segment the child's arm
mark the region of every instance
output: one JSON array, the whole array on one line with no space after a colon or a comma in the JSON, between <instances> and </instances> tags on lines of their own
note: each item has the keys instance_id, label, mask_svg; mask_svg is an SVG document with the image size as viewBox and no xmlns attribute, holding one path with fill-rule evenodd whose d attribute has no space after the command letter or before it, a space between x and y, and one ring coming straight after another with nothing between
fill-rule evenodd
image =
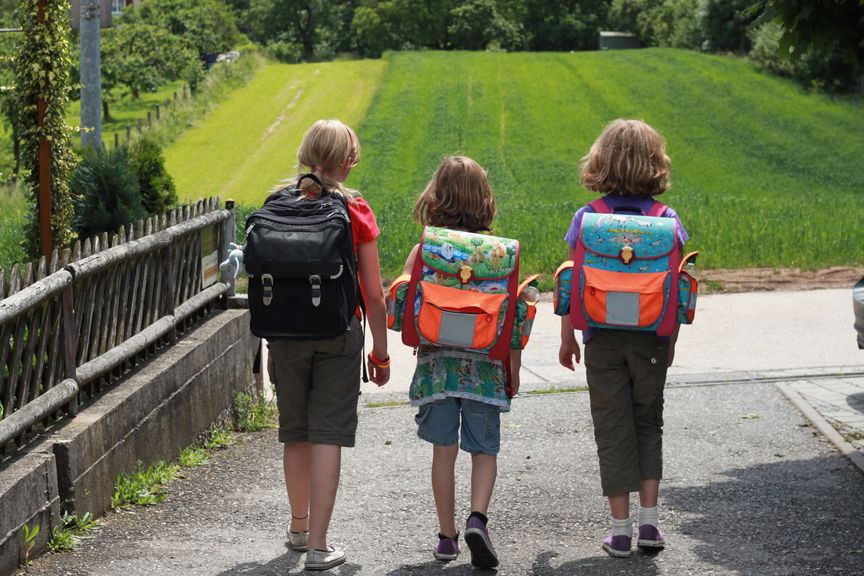
<instances>
[{"instance_id":1,"label":"child's arm","mask_svg":"<svg viewBox=\"0 0 864 576\"><path fill-rule=\"evenodd\" d=\"M512 395L514 396L519 393L520 385L520 376L522 349L510 349L510 386Z\"/></svg>"},{"instance_id":2,"label":"child's arm","mask_svg":"<svg viewBox=\"0 0 864 576\"><path fill-rule=\"evenodd\" d=\"M387 343L387 331L386 310L380 276L380 268L377 244L377 239L359 244L358 248L359 274L360 285L366 309L366 314L373 340L372 355L379 360L389 359ZM383 367L369 360L367 368L372 381L379 386L386 384L390 376L390 366Z\"/></svg>"},{"instance_id":3,"label":"child's arm","mask_svg":"<svg viewBox=\"0 0 864 576\"><path fill-rule=\"evenodd\" d=\"M673 363L675 354L675 348L677 341L679 333L680 328L680 324L676 324L675 330L674 331L670 338L669 346L668 361L667 367L671 367Z\"/></svg>"},{"instance_id":4,"label":"child's arm","mask_svg":"<svg viewBox=\"0 0 864 576\"><path fill-rule=\"evenodd\" d=\"M575 336L573 328L570 321L569 315L561 317L561 342L559 350L559 363L566 368L575 371L574 359L576 364L580 363L581 357L580 348Z\"/></svg>"},{"instance_id":5,"label":"child's arm","mask_svg":"<svg viewBox=\"0 0 864 576\"><path fill-rule=\"evenodd\" d=\"M416 244L412 249L407 259L403 268L403 274L408 275L412 274L414 264L420 244Z\"/></svg>"}]
</instances>

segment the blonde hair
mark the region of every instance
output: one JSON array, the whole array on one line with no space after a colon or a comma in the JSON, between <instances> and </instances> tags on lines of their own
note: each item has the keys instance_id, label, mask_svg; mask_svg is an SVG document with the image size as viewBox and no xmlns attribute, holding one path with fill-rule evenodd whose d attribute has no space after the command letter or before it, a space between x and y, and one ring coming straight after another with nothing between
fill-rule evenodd
<instances>
[{"instance_id":1,"label":"blonde hair","mask_svg":"<svg viewBox=\"0 0 864 576\"><path fill-rule=\"evenodd\" d=\"M297 152L298 175L288 181L293 184L304 174L313 172L329 190L341 194L350 200L360 194L356 191L346 188L342 183L328 176L329 172L358 164L362 150L355 132L348 126L337 119L323 119L315 122L305 133ZM299 184L305 194L316 194L319 187L310 179L305 179Z\"/></svg>"},{"instance_id":2,"label":"blonde hair","mask_svg":"<svg viewBox=\"0 0 864 576\"><path fill-rule=\"evenodd\" d=\"M445 158L436 170L431 180L417 199L414 209L414 218L423 225L463 229L474 232L488 229L496 213L496 205L492 189L484 169L473 160L465 156L450 156Z\"/></svg>"},{"instance_id":3,"label":"blonde hair","mask_svg":"<svg viewBox=\"0 0 864 576\"><path fill-rule=\"evenodd\" d=\"M665 140L654 128L640 120L616 119L608 124L589 150L588 154L580 160L581 182L587 189L602 193L612 193L629 196L644 195L652 196L661 194L670 188L671 162L665 151Z\"/></svg>"}]
</instances>

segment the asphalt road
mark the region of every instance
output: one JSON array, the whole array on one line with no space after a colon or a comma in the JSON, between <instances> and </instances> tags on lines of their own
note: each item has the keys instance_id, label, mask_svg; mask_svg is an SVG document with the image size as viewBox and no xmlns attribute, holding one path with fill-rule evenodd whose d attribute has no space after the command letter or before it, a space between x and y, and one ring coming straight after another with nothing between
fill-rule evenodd
<instances>
[{"instance_id":1,"label":"asphalt road","mask_svg":"<svg viewBox=\"0 0 864 576\"><path fill-rule=\"evenodd\" d=\"M670 386L666 394L665 478L661 487L660 518L669 546L657 556L635 553L628 559L609 558L599 547L608 527L606 504L601 494L586 392L517 397L512 412L504 416L498 482L490 511L490 533L501 558L500 575L760 575L864 575L864 475L836 452L770 382L701 386ZM216 454L209 464L191 470L168 487L168 499L157 506L107 514L97 531L73 552L41 556L22 574L116 576L161 575L258 576L302 573L302 556L286 548L284 536L289 514L281 476L281 449L273 431L239 435L237 444ZM463 555L449 565L434 561L431 552L437 530L429 480L431 448L417 438L410 406L361 409L358 447L344 451L342 483L329 537L348 552L348 563L330 572L345 575L474 574L463 542ZM469 458L463 453L458 460L458 516L467 517Z\"/></svg>"}]
</instances>

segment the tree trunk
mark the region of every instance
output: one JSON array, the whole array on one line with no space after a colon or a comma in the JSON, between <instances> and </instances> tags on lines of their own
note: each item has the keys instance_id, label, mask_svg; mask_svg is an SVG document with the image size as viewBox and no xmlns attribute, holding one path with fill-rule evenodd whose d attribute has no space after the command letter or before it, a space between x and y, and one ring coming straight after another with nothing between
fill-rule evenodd
<instances>
[{"instance_id":1,"label":"tree trunk","mask_svg":"<svg viewBox=\"0 0 864 576\"><path fill-rule=\"evenodd\" d=\"M101 101L102 106L103 116L103 122L109 122L111 119L109 109L109 105L108 101L103 97Z\"/></svg>"},{"instance_id":2,"label":"tree trunk","mask_svg":"<svg viewBox=\"0 0 864 576\"><path fill-rule=\"evenodd\" d=\"M13 138L14 163L13 175L17 181L20 170L20 146L21 142L19 137L16 134Z\"/></svg>"}]
</instances>

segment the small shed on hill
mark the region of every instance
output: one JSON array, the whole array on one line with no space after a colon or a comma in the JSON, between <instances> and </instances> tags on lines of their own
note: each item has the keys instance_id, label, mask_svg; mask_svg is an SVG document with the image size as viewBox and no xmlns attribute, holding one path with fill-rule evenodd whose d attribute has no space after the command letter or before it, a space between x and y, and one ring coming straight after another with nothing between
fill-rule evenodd
<instances>
[{"instance_id":1,"label":"small shed on hill","mask_svg":"<svg viewBox=\"0 0 864 576\"><path fill-rule=\"evenodd\" d=\"M599 50L635 49L640 48L640 43L638 37L634 34L628 32L610 31L600 31L599 36Z\"/></svg>"}]
</instances>

